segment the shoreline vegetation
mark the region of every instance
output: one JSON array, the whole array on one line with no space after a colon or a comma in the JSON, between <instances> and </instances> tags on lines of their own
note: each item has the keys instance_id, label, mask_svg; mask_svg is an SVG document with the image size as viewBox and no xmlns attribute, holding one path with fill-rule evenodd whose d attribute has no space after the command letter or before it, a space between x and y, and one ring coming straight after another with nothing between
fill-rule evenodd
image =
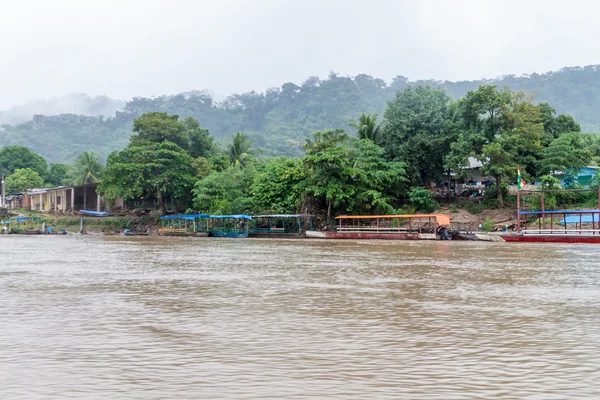
<instances>
[{"instance_id":1,"label":"shoreline vegetation","mask_svg":"<svg viewBox=\"0 0 600 400\"><path fill-rule=\"evenodd\" d=\"M112 207L116 198L123 198L128 209L154 209L164 215L172 213L243 214L301 213L313 215L320 219L320 228L333 225L334 216L430 213L436 210L449 215L455 223L470 224L470 228L510 225L514 217L516 200L508 186L518 181L537 182L544 189L578 188L577 174L580 169L596 163L600 154L600 137L581 133L580 125L570 115L557 115L549 103L535 104L531 95L485 84L458 100L453 100L443 89L426 86L408 87L396 93L381 116L364 113L348 121L348 127L316 131L303 143L304 157L268 157L248 134L235 131L226 147L219 146L208 130L196 120L160 112L147 113L134 120L132 134L126 147L109 155L104 165L93 152L83 152L71 165L51 164L25 147L8 146L0 150L0 173L5 174L6 193L22 192L33 188L78 184L99 183L98 191L114 212L127 213ZM154 215L146 217L122 217L85 220L94 230L131 229L137 226L157 227L158 221ZM557 194L546 198L546 210L561 207L582 208L594 200L590 195ZM464 184L485 187L478 197L460 197L455 188ZM49 217L54 225L79 229L79 217ZM473 161L478 163L478 178L487 182L473 182ZM600 178L596 176L586 185L600 187ZM527 200L532 210L540 199L533 196Z\"/></svg>"}]
</instances>

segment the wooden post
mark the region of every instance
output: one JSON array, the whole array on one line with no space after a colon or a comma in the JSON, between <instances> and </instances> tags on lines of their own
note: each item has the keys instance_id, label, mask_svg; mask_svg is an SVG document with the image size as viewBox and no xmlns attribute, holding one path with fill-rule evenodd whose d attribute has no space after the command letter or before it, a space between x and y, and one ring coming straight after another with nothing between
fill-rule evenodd
<instances>
[{"instance_id":1,"label":"wooden post","mask_svg":"<svg viewBox=\"0 0 600 400\"><path fill-rule=\"evenodd\" d=\"M541 195L541 199L542 217L542 226L545 231L545 205L544 198L544 194L542 191Z\"/></svg>"},{"instance_id":2,"label":"wooden post","mask_svg":"<svg viewBox=\"0 0 600 400\"><path fill-rule=\"evenodd\" d=\"M582 213L580 213L579 231L579 234L583 233L581 232L582 226Z\"/></svg>"},{"instance_id":3,"label":"wooden post","mask_svg":"<svg viewBox=\"0 0 600 400\"><path fill-rule=\"evenodd\" d=\"M517 190L517 233L520 233L521 229L520 216L520 192L521 191Z\"/></svg>"}]
</instances>

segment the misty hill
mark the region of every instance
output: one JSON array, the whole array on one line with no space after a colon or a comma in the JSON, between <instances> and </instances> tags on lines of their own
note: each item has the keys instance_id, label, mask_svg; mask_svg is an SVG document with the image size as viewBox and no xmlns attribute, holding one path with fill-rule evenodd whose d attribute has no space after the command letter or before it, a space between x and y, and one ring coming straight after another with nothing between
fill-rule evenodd
<instances>
[{"instance_id":1,"label":"misty hill","mask_svg":"<svg viewBox=\"0 0 600 400\"><path fill-rule=\"evenodd\" d=\"M262 93L253 92L232 95L220 103L204 92L187 92L183 94L153 98L133 98L111 117L68 114L49 116L37 115L23 124L3 125L0 134L0 145L23 145L42 155L52 162L69 162L84 150L91 150L103 157L127 144L133 119L146 112L161 111L196 118L221 142L228 141L232 132L245 131L256 140L256 145L265 149L265 155L301 155L305 136L316 130L340 127L346 128L350 119L356 119L361 112L382 112L390 99L399 91L410 85L426 85L443 87L452 97L459 98L483 84L506 86L515 91L523 90L536 95L538 102L547 102L560 113L572 115L586 132L600 132L600 67L595 66L566 68L553 72L520 76L509 75L496 79L455 82L430 80L426 81L411 81L401 76L395 77L391 83L363 74L352 77L344 77L333 73L325 80L313 76L300 85L289 83Z\"/></svg>"},{"instance_id":2,"label":"misty hill","mask_svg":"<svg viewBox=\"0 0 600 400\"><path fill-rule=\"evenodd\" d=\"M31 102L13 107L8 110L0 112L0 125L9 124L19 124L31 120L34 115L48 115L73 114L89 116L103 116L108 117L113 115L124 107L126 101L111 99L106 96L97 96L93 97L82 93L74 93L69 95L46 100Z\"/></svg>"}]
</instances>

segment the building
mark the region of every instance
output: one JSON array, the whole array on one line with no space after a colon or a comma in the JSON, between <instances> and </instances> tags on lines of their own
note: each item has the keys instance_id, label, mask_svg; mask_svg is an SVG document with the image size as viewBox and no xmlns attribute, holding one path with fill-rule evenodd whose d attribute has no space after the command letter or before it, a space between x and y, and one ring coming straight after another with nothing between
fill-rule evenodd
<instances>
[{"instance_id":1,"label":"building","mask_svg":"<svg viewBox=\"0 0 600 400\"><path fill-rule=\"evenodd\" d=\"M107 211L108 205L97 190L98 183L90 184L67 186L54 188L32 189L23 194L22 207L41 212L69 212L81 210ZM123 198L115 199L113 208L123 209L124 205Z\"/></svg>"}]
</instances>

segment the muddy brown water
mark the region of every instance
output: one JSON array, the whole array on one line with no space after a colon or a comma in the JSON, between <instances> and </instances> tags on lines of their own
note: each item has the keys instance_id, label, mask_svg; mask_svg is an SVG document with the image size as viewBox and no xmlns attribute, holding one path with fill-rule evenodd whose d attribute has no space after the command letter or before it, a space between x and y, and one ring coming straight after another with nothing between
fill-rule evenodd
<instances>
[{"instance_id":1,"label":"muddy brown water","mask_svg":"<svg viewBox=\"0 0 600 400\"><path fill-rule=\"evenodd\" d=\"M409 242L178 238L85 237L72 235L65 237L0 236L0 399L274 399L336 398L341 399L600 399L600 245L534 245L461 242Z\"/></svg>"}]
</instances>

